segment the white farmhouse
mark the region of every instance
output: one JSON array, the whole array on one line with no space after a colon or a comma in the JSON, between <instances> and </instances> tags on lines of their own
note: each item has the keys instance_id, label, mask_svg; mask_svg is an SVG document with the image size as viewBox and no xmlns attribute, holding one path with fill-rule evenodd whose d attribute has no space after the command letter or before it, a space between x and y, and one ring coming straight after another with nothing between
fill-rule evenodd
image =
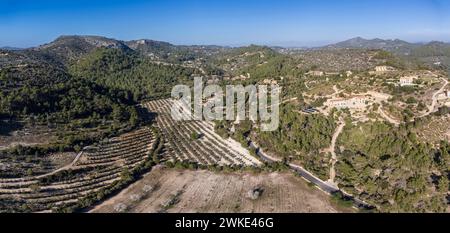
<instances>
[{"instance_id":1,"label":"white farmhouse","mask_svg":"<svg viewBox=\"0 0 450 233\"><path fill-rule=\"evenodd\" d=\"M418 78L417 76L408 76L404 77L401 77L399 81L399 85L402 86L411 86L415 85L414 82L415 79L419 79Z\"/></svg>"}]
</instances>

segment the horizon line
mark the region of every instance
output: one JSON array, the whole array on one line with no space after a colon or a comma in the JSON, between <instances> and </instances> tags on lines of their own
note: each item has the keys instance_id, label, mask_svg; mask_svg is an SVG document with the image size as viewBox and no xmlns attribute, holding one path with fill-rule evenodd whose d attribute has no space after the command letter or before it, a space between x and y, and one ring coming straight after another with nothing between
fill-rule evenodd
<instances>
[{"instance_id":1,"label":"horizon line","mask_svg":"<svg viewBox=\"0 0 450 233\"><path fill-rule=\"evenodd\" d=\"M413 42L412 40L405 40L397 38L394 39L390 38L374 37L376 38L368 38L361 36L355 36L348 39L338 40L332 40L312 41L304 42L292 40L283 41L261 42L228 43L188 43L190 42L182 43L178 43L167 40L145 38L131 39L118 39L114 37L106 36L102 35L80 34L67 34L65 35L63 34L50 41L38 44L33 46L21 47L5 45L1 45L0 49L13 49L22 50L36 48L53 42L62 37L100 37L114 40L122 42L136 41L141 40L145 40L168 43L175 46L208 46L229 47L236 48L241 47L245 47L253 45L260 46L272 47L291 48L310 48L308 49L324 47L346 41L359 38L366 40L378 40L393 41L397 40L406 42L412 44L426 44L434 42L450 43L450 38L448 41L440 40L418 40Z\"/></svg>"}]
</instances>

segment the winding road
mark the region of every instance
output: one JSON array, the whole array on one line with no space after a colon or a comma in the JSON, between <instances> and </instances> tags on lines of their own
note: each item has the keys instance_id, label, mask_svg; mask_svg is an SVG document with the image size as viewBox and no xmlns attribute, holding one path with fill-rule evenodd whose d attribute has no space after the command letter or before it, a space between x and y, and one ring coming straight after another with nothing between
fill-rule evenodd
<instances>
[{"instance_id":1,"label":"winding road","mask_svg":"<svg viewBox=\"0 0 450 233\"><path fill-rule=\"evenodd\" d=\"M290 163L288 165L290 168L298 173L304 178L308 181L313 183L317 185L320 189L328 193L333 193L337 191L339 191L339 189L332 185L331 185L310 173L302 167L301 166ZM250 142L250 147L256 150L256 153L263 161L271 163L282 162L282 160L277 158L275 158L263 152L263 150L256 144L254 142Z\"/></svg>"},{"instance_id":2,"label":"winding road","mask_svg":"<svg viewBox=\"0 0 450 233\"><path fill-rule=\"evenodd\" d=\"M442 79L440 79L444 81L444 85L436 92L433 94L432 99L432 104L428 107L428 111L422 115L417 118L422 118L427 116L433 113L436 106L438 100L437 99L438 94L442 93L445 89L448 84L448 80L443 78Z\"/></svg>"},{"instance_id":3,"label":"winding road","mask_svg":"<svg viewBox=\"0 0 450 233\"><path fill-rule=\"evenodd\" d=\"M363 207L364 208L373 208L373 206L363 201L356 198L351 195L340 189L336 186L328 183L328 182L322 180L300 166L295 164L289 163L288 165L290 169L298 174L303 178L309 182L313 183L320 189L325 192L329 194L333 194L339 192L340 192L349 199L353 201L354 205L359 208ZM251 141L249 141L250 148L255 149L257 155L264 161L270 163L282 162L282 160L271 156L263 152L261 148L258 145Z\"/></svg>"},{"instance_id":4,"label":"winding road","mask_svg":"<svg viewBox=\"0 0 450 233\"><path fill-rule=\"evenodd\" d=\"M445 78L440 79L444 82L443 86L433 94L432 99L432 103L428 108L427 112L421 115L410 121L410 122L414 122L417 119L423 118L435 112L435 110L438 100L437 101L437 96L444 91L449 82ZM387 114L382 110L382 106L380 106L378 110L378 112L384 119L390 123L396 125L394 126L399 126L399 125L404 122L394 119Z\"/></svg>"}]
</instances>

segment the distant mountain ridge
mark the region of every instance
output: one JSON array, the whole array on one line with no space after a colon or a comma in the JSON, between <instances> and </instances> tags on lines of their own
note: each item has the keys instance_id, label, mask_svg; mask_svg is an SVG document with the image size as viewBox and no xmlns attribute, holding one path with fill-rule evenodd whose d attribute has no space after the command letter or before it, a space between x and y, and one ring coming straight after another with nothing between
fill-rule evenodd
<instances>
[{"instance_id":1,"label":"distant mountain ridge","mask_svg":"<svg viewBox=\"0 0 450 233\"><path fill-rule=\"evenodd\" d=\"M118 49L128 53L137 53L159 61L165 61L171 63L175 63L185 61L192 61L198 58L208 57L229 50L234 50L230 47L207 45L176 45L166 42L147 39L124 41L100 36L80 35L68 35L61 36L49 43L33 48L16 50L9 47L2 49L17 53L25 57L22 61L30 60L54 64L64 67L71 62L75 61L99 48L109 48ZM448 62L450 55L450 43L434 41L427 43L411 43L400 39L386 40L377 38L373 39L366 39L361 37L358 37L337 43L315 48L303 49L301 50L348 49L367 49L384 50L392 53L396 55L409 56L423 60L433 64L444 64L450 67L450 62ZM280 47L272 47L273 50L283 53L291 51L293 49ZM10 58L4 57L4 62L9 62Z\"/></svg>"},{"instance_id":2,"label":"distant mountain ridge","mask_svg":"<svg viewBox=\"0 0 450 233\"><path fill-rule=\"evenodd\" d=\"M232 48L228 46L202 45L175 45L167 42L148 39L142 39L126 41L99 36L81 35L64 35L47 44L32 48L30 49L41 51L63 49L57 47L72 47L72 48L80 51L89 50L101 47L121 49L128 49L146 53L152 53L169 52L182 49L218 49ZM360 37L357 37L340 42L313 48L318 49L375 49L381 49L389 51L411 51L411 50L425 45L436 46L450 46L450 43L438 41L433 41L426 43L413 43L398 39L381 39L377 38L373 39L367 39ZM24 49L6 46L0 48L4 50L26 50ZM273 46L274 50L291 49L291 47ZM300 47L297 49L308 49L308 47Z\"/></svg>"},{"instance_id":3,"label":"distant mountain ridge","mask_svg":"<svg viewBox=\"0 0 450 233\"><path fill-rule=\"evenodd\" d=\"M325 47L330 48L353 48L376 49L397 49L403 47L413 47L418 46L420 45L411 43L401 40L397 39L393 40L385 40L377 38L373 39L365 39L361 37L357 37L351 39L334 44L325 46Z\"/></svg>"},{"instance_id":4,"label":"distant mountain ridge","mask_svg":"<svg viewBox=\"0 0 450 233\"><path fill-rule=\"evenodd\" d=\"M376 49L388 51L396 55L405 56L423 61L430 65L436 65L445 68L450 68L450 43L447 43L439 41L433 41L426 43L412 43L397 39L392 40L374 39L365 39L361 37L357 37L341 42L315 49Z\"/></svg>"},{"instance_id":5,"label":"distant mountain ridge","mask_svg":"<svg viewBox=\"0 0 450 233\"><path fill-rule=\"evenodd\" d=\"M1 50L16 51L21 50L23 49L21 48L6 46L3 46L5 47L0 47L0 51Z\"/></svg>"},{"instance_id":6,"label":"distant mountain ridge","mask_svg":"<svg viewBox=\"0 0 450 233\"><path fill-rule=\"evenodd\" d=\"M85 43L91 46L96 47L102 47L115 48L117 49L126 47L123 42L117 40L99 36L82 36L74 35L72 36L61 36L59 37L51 43L39 46L37 49L48 49L59 45L63 45L69 43L73 43L80 42Z\"/></svg>"},{"instance_id":7,"label":"distant mountain ridge","mask_svg":"<svg viewBox=\"0 0 450 233\"><path fill-rule=\"evenodd\" d=\"M377 38L373 39L366 39L361 37L357 37L351 39L322 47L320 49L374 49L380 49L395 53L404 55L408 55L416 49L420 48L424 46L431 46L450 47L450 43L441 42L437 41L432 41L428 43L412 43L405 41L397 39L388 39L386 40Z\"/></svg>"}]
</instances>

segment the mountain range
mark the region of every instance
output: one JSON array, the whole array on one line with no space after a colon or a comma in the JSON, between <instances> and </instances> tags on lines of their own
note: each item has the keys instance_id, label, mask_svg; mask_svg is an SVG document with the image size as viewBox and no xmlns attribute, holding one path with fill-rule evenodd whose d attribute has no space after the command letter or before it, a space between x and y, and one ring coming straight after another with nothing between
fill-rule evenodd
<instances>
[{"instance_id":1,"label":"mountain range","mask_svg":"<svg viewBox=\"0 0 450 233\"><path fill-rule=\"evenodd\" d=\"M322 49L379 49L388 51L394 53L398 55L422 55L414 53L421 52L427 52L423 50L428 50L429 55L450 55L444 52L450 48L450 43L434 41L427 43L412 43L397 39L393 40L385 40L377 38L373 39L365 39L361 37L357 37L351 39L334 44L329 45L319 48Z\"/></svg>"},{"instance_id":2,"label":"mountain range","mask_svg":"<svg viewBox=\"0 0 450 233\"><path fill-rule=\"evenodd\" d=\"M230 50L231 47L195 45L190 46L184 45L176 45L166 42L144 39L128 41L119 40L98 36L61 36L52 42L37 47L25 49L20 49L8 47L3 47L0 50L14 52L8 57L1 57L0 66L4 65L8 63L13 64L24 61L29 63L38 62L43 62L65 66L72 61L75 61L98 48L111 48L118 49L127 53L137 53L149 57L154 60L163 61L174 63L192 60L196 58L206 58L216 54ZM450 43L440 42L435 41L427 43L412 43L397 39L393 40L373 39L365 39L361 37L357 37L348 40L326 46L308 49L304 48L299 50L323 50L356 49L385 50L399 56L403 56L421 60L431 64L436 64L450 67ZM278 47L274 47L272 49L278 51L286 50L286 48Z\"/></svg>"},{"instance_id":3,"label":"mountain range","mask_svg":"<svg viewBox=\"0 0 450 233\"><path fill-rule=\"evenodd\" d=\"M202 50L210 50L215 51L230 48L225 46L201 45L176 45L166 42L145 39L126 41L117 40L99 36L61 36L51 43L32 48L32 50L41 51L67 52L71 55L76 56L82 53L92 50L94 48L103 47L138 51L148 55L161 55L182 50L192 52ZM416 49L423 47L428 47L441 48L450 47L450 43L433 41L428 43L411 43L403 40L395 39L367 39L360 37L356 37L351 39L329 45L313 48L316 49L380 49L401 54L402 53L408 55ZM7 47L0 47L0 49L13 51L23 49L5 46ZM69 52L63 50L71 48ZM277 49L284 49L278 46ZM301 49L308 49L307 46Z\"/></svg>"},{"instance_id":4,"label":"mountain range","mask_svg":"<svg viewBox=\"0 0 450 233\"><path fill-rule=\"evenodd\" d=\"M15 51L20 50L23 48L12 47L7 46L3 47L0 47L0 50L4 50Z\"/></svg>"},{"instance_id":5,"label":"mountain range","mask_svg":"<svg viewBox=\"0 0 450 233\"><path fill-rule=\"evenodd\" d=\"M393 40L385 40L377 38L373 39L365 39L361 37L357 37L351 39L334 44L328 45L324 47L327 48L351 48L374 49L379 49L394 50L404 48L414 48L420 46L420 44L416 44L397 39Z\"/></svg>"}]
</instances>

